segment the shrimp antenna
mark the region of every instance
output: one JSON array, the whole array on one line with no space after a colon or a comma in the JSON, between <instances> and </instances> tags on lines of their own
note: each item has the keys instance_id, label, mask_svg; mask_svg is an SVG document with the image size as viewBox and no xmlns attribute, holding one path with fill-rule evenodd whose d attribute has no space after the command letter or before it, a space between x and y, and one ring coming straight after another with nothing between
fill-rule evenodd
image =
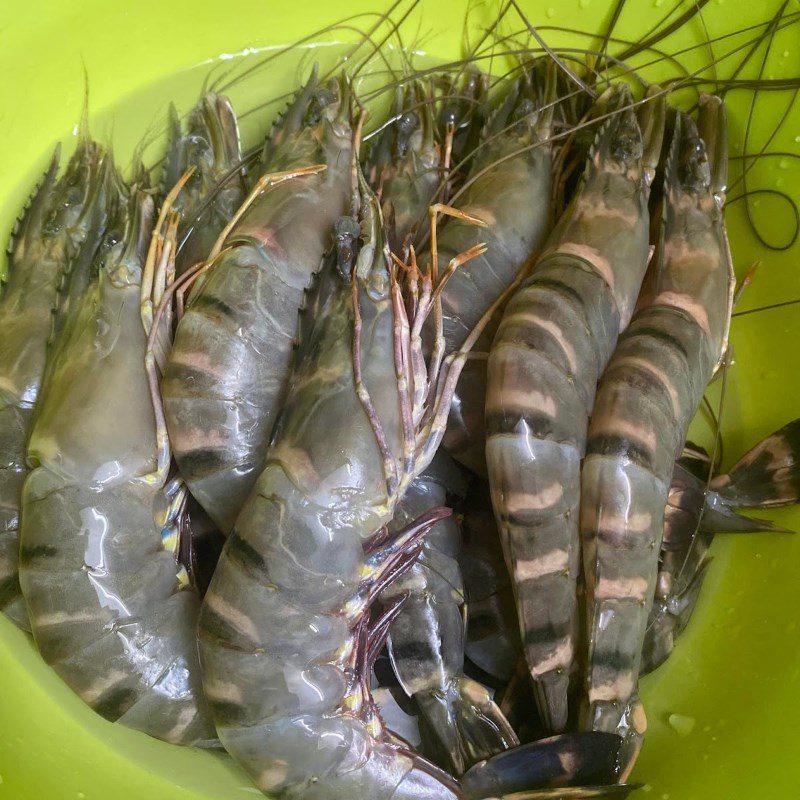
<instances>
[{"instance_id":1,"label":"shrimp antenna","mask_svg":"<svg viewBox=\"0 0 800 800\"><path fill-rule=\"evenodd\" d=\"M563 60L550 48L542 38L536 29L530 22L516 0L511 0L515 9L533 37L536 41L569 79L590 96L594 98L598 95L591 87L581 80L577 74L567 66Z\"/></svg>"}]
</instances>

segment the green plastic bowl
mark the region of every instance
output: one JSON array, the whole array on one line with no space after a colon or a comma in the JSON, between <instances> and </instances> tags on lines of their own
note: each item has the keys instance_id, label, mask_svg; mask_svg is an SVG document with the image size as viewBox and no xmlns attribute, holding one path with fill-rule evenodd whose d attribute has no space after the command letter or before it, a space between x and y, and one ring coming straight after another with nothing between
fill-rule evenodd
<instances>
[{"instance_id":1,"label":"green plastic bowl","mask_svg":"<svg viewBox=\"0 0 800 800\"><path fill-rule=\"evenodd\" d=\"M71 148L84 97L84 66L88 77L92 133L113 144L123 164L147 131L154 143L146 152L151 162L163 146L167 104L174 99L184 111L192 104L207 74L256 61L253 51L291 42L347 15L386 10L381 3L355 0L346 5L310 0L298 5L257 0L189 0L118 2L103 0L32 0L6 4L0 17L0 235L4 238L57 140ZM696 614L668 664L642 682L650 729L635 776L648 796L662 800L786 800L799 795L800 637L795 586L800 576L800 538L762 535L719 538L713 548L714 561ZM259 793L228 757L173 747L102 720L81 703L39 658L30 639L0 618L0 798L60 800L250 798ZM800 414L800 304L737 316L732 329L735 363L728 376L723 425L726 465L761 437ZM733 202L727 212L733 252L740 276L755 260L762 265L738 312L800 298L799 246L780 253L761 246L745 218L744 202ZM744 133L753 93L741 90L728 95L732 153L768 150L800 154L800 109L791 110L779 133L769 139L792 98L785 92L759 95L747 141ZM604 30L616 3L611 0L523 0L524 12L552 44L597 48L601 39L550 30L554 25L593 32ZM422 0L405 24L408 45L443 59L459 54L466 1ZM705 40L704 25L715 37L764 21L780 6L777 1L711 0L702 14L663 45L671 54ZM332 47L303 50L277 61L231 92L238 109L253 107L256 98L289 91L297 85L299 69L314 58L330 59L339 42L354 42L355 32L343 30L323 38ZM749 174L749 189L778 189L800 200L800 161L784 156L761 159ZM752 196L751 211L767 241L782 243L792 236L793 215L785 202L765 193ZM678 0L632 0L622 14L615 33L637 42ZM765 75L775 78L800 74L797 27L779 34L769 54ZM678 55L678 61L692 71L753 36L752 32ZM491 22L501 0L472 4L470 19L474 30ZM244 133L251 140L265 130L276 107L246 117ZM792 510L773 515L782 525L800 527L800 512ZM746 50L719 66L719 75L730 74ZM763 47L741 75L755 75L763 57ZM692 435L708 440L708 425L698 421ZM364 15L352 23L365 28L375 19ZM741 161L731 163L731 184L740 172ZM798 13L798 0L791 0L786 13ZM689 718L673 728L670 715ZM655 78L663 67L653 66L647 74ZM636 64L657 58L644 52Z\"/></svg>"}]
</instances>

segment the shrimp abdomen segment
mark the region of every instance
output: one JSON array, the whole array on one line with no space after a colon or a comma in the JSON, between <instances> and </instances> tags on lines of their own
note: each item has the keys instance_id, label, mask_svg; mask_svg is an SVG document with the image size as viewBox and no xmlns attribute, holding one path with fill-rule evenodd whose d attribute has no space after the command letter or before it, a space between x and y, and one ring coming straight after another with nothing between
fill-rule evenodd
<instances>
[{"instance_id":1,"label":"shrimp abdomen segment","mask_svg":"<svg viewBox=\"0 0 800 800\"><path fill-rule=\"evenodd\" d=\"M101 715L171 742L188 743L213 738L202 696L197 664L191 664L193 630L200 606L196 594L176 591L175 559L163 547L158 529L153 524L153 489L142 485L122 484L98 491L86 486L66 484L44 466L33 471L25 487L23 519L24 538L20 557L21 579L38 648L45 659L76 692Z\"/></svg>"}]
</instances>

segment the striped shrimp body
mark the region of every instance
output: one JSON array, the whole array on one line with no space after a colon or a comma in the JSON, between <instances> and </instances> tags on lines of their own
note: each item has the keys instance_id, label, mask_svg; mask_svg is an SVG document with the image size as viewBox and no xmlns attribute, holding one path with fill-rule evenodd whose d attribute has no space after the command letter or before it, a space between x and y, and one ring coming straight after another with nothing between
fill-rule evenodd
<instances>
[{"instance_id":1,"label":"striped shrimp body","mask_svg":"<svg viewBox=\"0 0 800 800\"><path fill-rule=\"evenodd\" d=\"M18 581L18 538L20 499L24 480L28 472L25 453L26 443L45 369L47 346L53 327L53 315L59 303L59 285L71 269L82 269L81 263L92 258L103 233L105 222L104 202L101 195L104 155L98 145L82 137L63 177L57 180L59 156L57 151L40 186L34 193L13 237L9 250L9 269L0 304L0 457L0 608L20 627L28 629L28 620Z\"/></svg>"},{"instance_id":2,"label":"striped shrimp body","mask_svg":"<svg viewBox=\"0 0 800 800\"><path fill-rule=\"evenodd\" d=\"M180 321L162 387L169 434L180 471L192 493L224 532L228 532L263 467L268 441L285 392L297 322L297 312L319 264L333 223L346 208L351 176L351 128L349 122L349 87L343 79L321 87L314 73L276 125L265 147L261 165L266 176L324 164L325 170L287 180L257 196L226 236L223 248Z\"/></svg>"},{"instance_id":3,"label":"striped shrimp body","mask_svg":"<svg viewBox=\"0 0 800 800\"><path fill-rule=\"evenodd\" d=\"M653 606L644 640L641 673L652 671L669 657L677 637L687 625L695 607L710 559L708 553L715 533L766 532L784 530L765 520L742 516L735 511L740 508L756 509L786 506L797 503L800 498L800 421L795 420L769 436L745 454L727 473L715 476L708 486L705 477L694 472L679 461L673 474L665 513L661 556Z\"/></svg>"},{"instance_id":4,"label":"striped shrimp body","mask_svg":"<svg viewBox=\"0 0 800 800\"><path fill-rule=\"evenodd\" d=\"M384 602L406 595L406 600L391 627L388 643L391 660L400 684L410 696L414 697L434 739L430 746L439 761L453 774L459 775L471 764L518 743L514 732L482 685L463 675L465 640L464 597L460 566L461 534L456 519L449 517L436 523L426 537L419 560L404 577L388 587L381 596ZM401 528L428 511L447 504L448 497L466 490L463 477L454 463L441 450L426 472L412 482L399 505L390 529Z\"/></svg>"},{"instance_id":5,"label":"striped shrimp body","mask_svg":"<svg viewBox=\"0 0 800 800\"><path fill-rule=\"evenodd\" d=\"M228 175L242 159L237 119L229 100L208 91L189 114L184 132L175 107L170 108L171 142L164 170L163 186L168 193L191 167L194 171L173 204L173 208L182 215L178 233L180 248L175 260L178 275L208 257L218 237L245 199L246 189L243 173Z\"/></svg>"},{"instance_id":6,"label":"striped shrimp body","mask_svg":"<svg viewBox=\"0 0 800 800\"><path fill-rule=\"evenodd\" d=\"M158 453L164 438L158 429L145 366L147 338L141 313L143 262L151 234L153 202L144 191L128 191L109 169L110 216L108 233L86 278L84 296L73 304L64 325L30 439L28 457L33 469L24 486L21 526L20 581L30 614L33 635L42 656L72 689L102 716L173 743L194 744L210 740L215 735L201 691L195 632L199 601L193 591L179 591L177 561L165 548L161 536L176 522L173 512L182 492L165 478L170 459Z\"/></svg>"},{"instance_id":7,"label":"striped shrimp body","mask_svg":"<svg viewBox=\"0 0 800 800\"><path fill-rule=\"evenodd\" d=\"M300 344L287 398L262 472L227 541L203 605L199 633L204 685L223 745L269 796L335 799L361 797L382 800L425 797L440 800L455 800L459 790L448 776L406 748L382 724L369 695L369 672L399 606L398 602L379 613L372 603L390 582L411 566L421 546L420 537L443 513L434 511L398 535L376 533L391 520L398 499L432 456L445 415L438 411L416 434L403 423L420 418L416 405L397 401L418 396L414 389L399 394L395 357L411 345L402 330L403 304L388 268L389 261L377 200L370 197L363 206L361 226L348 216L337 221L335 247L322 270L301 325Z\"/></svg>"},{"instance_id":8,"label":"striped shrimp body","mask_svg":"<svg viewBox=\"0 0 800 800\"><path fill-rule=\"evenodd\" d=\"M450 347L459 347L475 323L508 287L528 260L541 245L549 229L552 161L550 139L555 99L555 75L551 67L539 61L515 83L486 122L464 186L453 198L453 203L461 210L484 219L489 225L487 239L489 246L484 256L453 277L443 294L444 338ZM490 324L475 348L474 357L465 363L464 373L453 399L444 445L455 458L472 470L485 475L483 421L486 378L484 353L488 351L495 325ZM437 243L440 261L476 241L476 231L457 220L446 221Z\"/></svg>"},{"instance_id":9,"label":"striped shrimp body","mask_svg":"<svg viewBox=\"0 0 800 800\"><path fill-rule=\"evenodd\" d=\"M602 108L613 112L599 129L590 152L581 188L551 235L532 273L509 302L489 356L486 407L487 443L486 454L494 509L515 591L520 629L541 716L548 730L560 732L567 724L567 693L575 656L579 555L578 506L580 498L580 465L597 381L612 352L620 330L628 323L648 261L648 191L660 149L663 106L653 102L642 107L649 138L643 140L627 87L620 84L601 99Z\"/></svg>"},{"instance_id":10,"label":"striped shrimp body","mask_svg":"<svg viewBox=\"0 0 800 800\"><path fill-rule=\"evenodd\" d=\"M701 138L691 118L678 113L666 163L661 248L646 280L635 317L620 341L598 389L582 474L581 527L585 548L589 636L588 671L583 726L604 731L617 731L623 709L636 689L646 625L654 594L665 509L674 462L683 447L687 427L726 348L734 285L733 272L723 219L724 166L727 157L724 107L717 98L703 96L700 114Z\"/></svg>"}]
</instances>

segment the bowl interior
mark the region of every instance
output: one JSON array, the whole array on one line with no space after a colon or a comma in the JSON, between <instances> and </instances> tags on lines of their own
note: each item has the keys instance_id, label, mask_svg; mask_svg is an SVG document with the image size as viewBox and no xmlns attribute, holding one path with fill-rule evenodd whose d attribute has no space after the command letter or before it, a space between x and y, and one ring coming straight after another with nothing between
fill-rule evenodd
<instances>
[{"instance_id":1,"label":"bowl interior","mask_svg":"<svg viewBox=\"0 0 800 800\"><path fill-rule=\"evenodd\" d=\"M91 131L112 145L124 165L144 138L146 163L156 163L164 149L168 103L187 112L207 79L226 85L238 111L249 111L241 123L246 144L256 144L284 100L259 109L259 103L291 92L314 59L327 66L359 40L358 30L374 30L376 44L387 35L377 16L383 4L353 0L345 7L311 0L299 8L246 0L233 0L223 5L207 0L115 4L94 0L34 0L7 13L0 35L0 117L4 146L0 150L0 239L5 237L57 140L71 150L84 96L83 64L88 77ZM794 757L794 719L800 709L800 640L792 585L800 576L800 541L796 536L762 535L718 537L712 551L714 558L698 610L668 663L642 683L650 730L635 776L655 798L689 800L758 796L767 800L789 797L800 781L800 764ZM799 246L792 242L797 223L790 199L800 202L800 114L793 91L754 92L739 86L728 94L731 155L728 225L738 275L759 261L755 279L743 296L732 327L734 366L708 390L710 404L717 409L723 389L724 466L757 441L798 415L800 382L800 305L778 305L800 298ZM227 757L172 747L103 721L82 704L39 659L29 638L0 618L0 795L17 798L244 798L259 794ZM728 77L735 73L780 3L714 0L666 40L629 58L649 80ZM421 59L449 60L461 52L466 11L471 42L496 19L504 1L408 0L394 5L406 47ZM579 50L598 49L615 4L609 0L520 0L525 14L549 44ZM791 4L771 45L760 43L738 73L739 79L763 76L774 81L800 74L796 4ZM645 44L651 28L667 26L693 5L674 0L649 0L624 6L613 37ZM345 27L311 37L304 45L262 64L265 57L346 15L358 15ZM710 422L701 414L691 431L694 439L711 442ZM800 510L771 513L785 527L800 526ZM505 32L523 32L521 18L511 9L501 23ZM672 713L691 718L694 727L677 732L668 722ZM675 100L690 107L694 89L677 91ZM629 46L611 39L608 52L619 53ZM777 155L742 160L763 150ZM374 57L374 70L386 68Z\"/></svg>"}]
</instances>

